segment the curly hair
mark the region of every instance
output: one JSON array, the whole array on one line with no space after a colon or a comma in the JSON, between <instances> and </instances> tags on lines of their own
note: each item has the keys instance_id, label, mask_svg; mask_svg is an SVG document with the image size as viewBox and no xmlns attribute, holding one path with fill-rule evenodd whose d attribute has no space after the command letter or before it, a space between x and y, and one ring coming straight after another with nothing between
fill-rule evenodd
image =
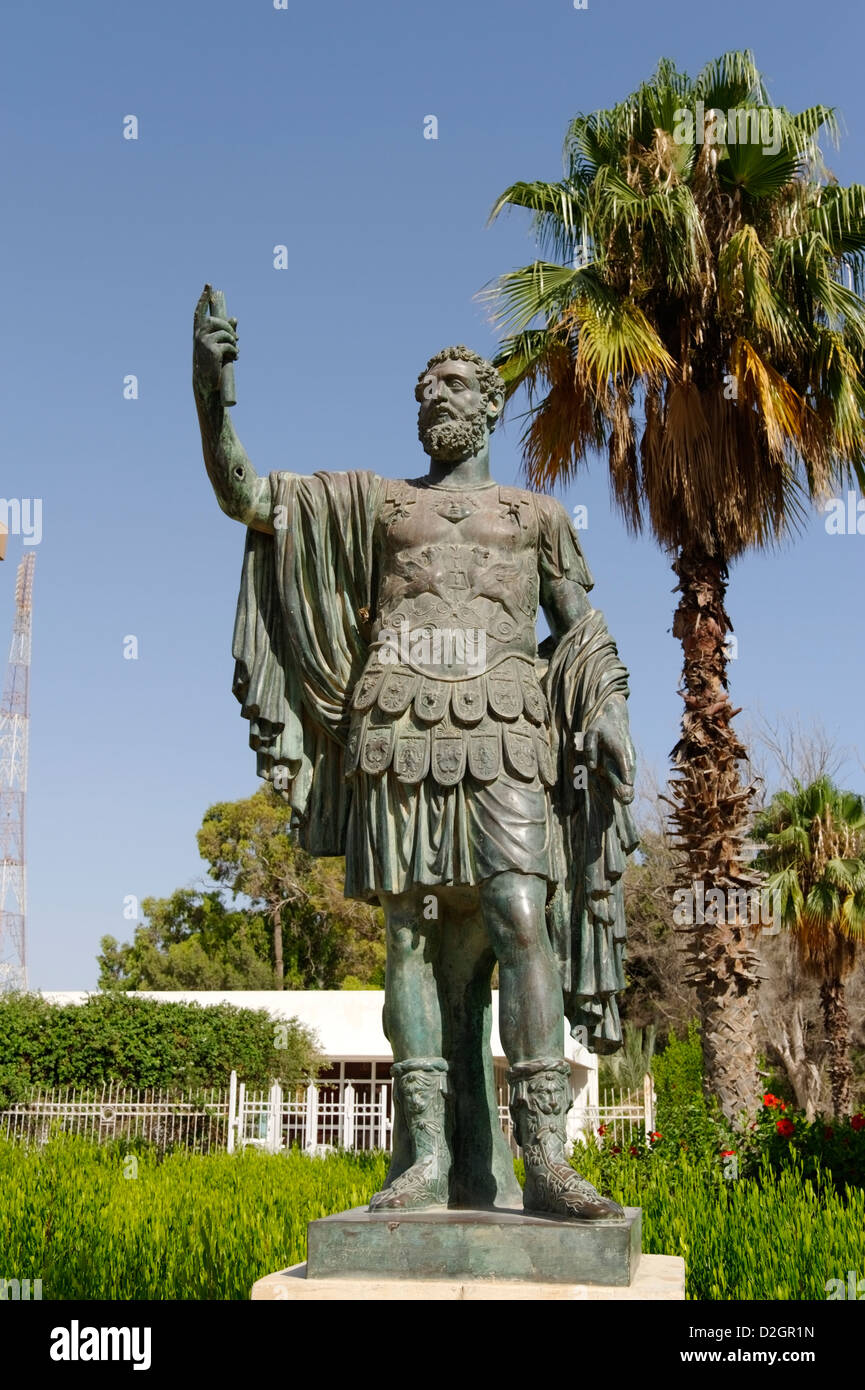
<instances>
[{"instance_id":1,"label":"curly hair","mask_svg":"<svg viewBox=\"0 0 865 1390\"><path fill-rule=\"evenodd\" d=\"M487 360L464 345L456 345L443 349L430 358L425 367L418 377L414 392L416 400L420 403L423 399L423 389L426 377L432 368L448 360L468 362L475 366L481 391L486 401L497 395L504 397L505 385L497 369ZM495 420L490 423L490 433L497 422Z\"/></svg>"}]
</instances>

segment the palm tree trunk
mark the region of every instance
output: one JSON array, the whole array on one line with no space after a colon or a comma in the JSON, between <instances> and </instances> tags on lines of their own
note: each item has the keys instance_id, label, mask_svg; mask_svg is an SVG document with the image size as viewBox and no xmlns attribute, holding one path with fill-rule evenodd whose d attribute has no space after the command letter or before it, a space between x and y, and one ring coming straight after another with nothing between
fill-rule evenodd
<instances>
[{"instance_id":1,"label":"palm tree trunk","mask_svg":"<svg viewBox=\"0 0 865 1390\"><path fill-rule=\"evenodd\" d=\"M744 869L742 847L753 789L743 785L738 766L746 754L731 726L734 713L728 695L726 640L731 627L724 606L727 583L726 565L699 547L681 550L673 566L681 596L674 618L673 634L681 641L684 655L682 736L671 753L674 766L672 823L679 846L683 849L696 902L718 903L711 890L721 890L723 907L714 915L708 906L705 920L689 926L689 952L700 1012L706 1090L717 1097L725 1116L734 1123L755 1109L759 1092L755 1027L758 958L752 946L746 895L759 881Z\"/></svg>"},{"instance_id":2,"label":"palm tree trunk","mask_svg":"<svg viewBox=\"0 0 865 1390\"><path fill-rule=\"evenodd\" d=\"M840 976L834 975L821 984L820 993L824 1024L829 1053L829 1072L834 1116L840 1119L850 1113L852 1069L850 1059L849 1019L844 986Z\"/></svg>"}]
</instances>

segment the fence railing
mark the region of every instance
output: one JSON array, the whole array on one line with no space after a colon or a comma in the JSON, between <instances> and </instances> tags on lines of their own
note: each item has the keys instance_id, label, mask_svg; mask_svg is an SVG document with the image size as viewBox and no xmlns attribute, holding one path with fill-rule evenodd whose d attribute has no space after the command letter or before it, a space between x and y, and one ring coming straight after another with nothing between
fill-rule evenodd
<instances>
[{"instance_id":1,"label":"fence railing","mask_svg":"<svg viewBox=\"0 0 865 1390\"><path fill-rule=\"evenodd\" d=\"M57 1130L79 1134L98 1142L140 1138L163 1148L179 1145L198 1152L254 1146L272 1152L296 1146L312 1154L339 1148L357 1150L392 1149L392 1082L318 1082L287 1089L275 1082L268 1091L248 1091L233 1071L229 1088L214 1088L185 1098L162 1091L131 1089L108 1084L97 1093L64 1088L36 1091L27 1099L0 1112L0 1135L43 1145ZM649 1076L641 1092L605 1091L599 1105L575 1106L569 1115L570 1138L596 1136L603 1125L620 1143L630 1143L639 1128L654 1129L654 1094ZM506 1093L499 1089L498 1108L502 1130L515 1148Z\"/></svg>"},{"instance_id":2,"label":"fence railing","mask_svg":"<svg viewBox=\"0 0 865 1390\"><path fill-rule=\"evenodd\" d=\"M43 1145L57 1130L82 1135L98 1142L138 1138L165 1148L177 1145L203 1152L227 1147L229 1119L229 1089L212 1088L187 1098L156 1090L136 1090L108 1083L98 1091L78 1091L71 1087L34 1091L28 1099L0 1112L0 1135Z\"/></svg>"},{"instance_id":3,"label":"fence railing","mask_svg":"<svg viewBox=\"0 0 865 1390\"><path fill-rule=\"evenodd\" d=\"M655 1130L655 1097L652 1076L646 1073L641 1089L627 1091L622 1088L608 1088L601 1093L598 1105L574 1106L572 1123L573 1129L581 1132L585 1139L600 1139L600 1130L615 1142L623 1145L632 1143L636 1134L643 1128L648 1135Z\"/></svg>"},{"instance_id":4,"label":"fence railing","mask_svg":"<svg viewBox=\"0 0 865 1390\"><path fill-rule=\"evenodd\" d=\"M391 1082L355 1085L349 1083L309 1083L285 1094L278 1082L272 1085L269 1092L248 1092L242 1082L229 1095L228 1150L251 1145L273 1152L296 1145L312 1154L338 1148L358 1150L391 1149Z\"/></svg>"}]
</instances>

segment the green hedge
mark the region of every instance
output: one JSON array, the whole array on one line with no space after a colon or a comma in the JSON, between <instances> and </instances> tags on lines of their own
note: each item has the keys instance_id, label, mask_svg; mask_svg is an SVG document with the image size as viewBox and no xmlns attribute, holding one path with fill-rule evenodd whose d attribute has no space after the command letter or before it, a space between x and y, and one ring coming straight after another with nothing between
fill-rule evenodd
<instances>
[{"instance_id":1,"label":"green hedge","mask_svg":"<svg viewBox=\"0 0 865 1390\"><path fill-rule=\"evenodd\" d=\"M263 1010L255 1011L224 1004L210 1006L176 1001L159 1001L112 993L92 996L82 1005L59 1005L32 994L0 995L0 1107L24 1097L31 1087L72 1086L83 1089L99 1087L110 1081L134 1087L192 1091L198 1088L227 1085L232 1068L251 1086L265 1087L272 1078L292 1084L315 1068L316 1060L315 1039L296 1019L279 1025Z\"/></svg>"}]
</instances>

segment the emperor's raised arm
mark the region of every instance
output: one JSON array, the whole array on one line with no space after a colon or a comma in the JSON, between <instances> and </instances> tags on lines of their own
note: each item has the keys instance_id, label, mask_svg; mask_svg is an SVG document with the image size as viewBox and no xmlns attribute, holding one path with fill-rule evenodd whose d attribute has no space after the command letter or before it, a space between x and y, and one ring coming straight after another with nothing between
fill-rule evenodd
<instances>
[{"instance_id":1,"label":"emperor's raised arm","mask_svg":"<svg viewBox=\"0 0 865 1390\"><path fill-rule=\"evenodd\" d=\"M223 367L238 357L236 319L225 319L207 314L210 288L206 286L195 309L193 359L193 386L206 468L221 508L231 517L257 530L272 533L269 481L256 474L234 429L230 414L222 403L219 387Z\"/></svg>"}]
</instances>

